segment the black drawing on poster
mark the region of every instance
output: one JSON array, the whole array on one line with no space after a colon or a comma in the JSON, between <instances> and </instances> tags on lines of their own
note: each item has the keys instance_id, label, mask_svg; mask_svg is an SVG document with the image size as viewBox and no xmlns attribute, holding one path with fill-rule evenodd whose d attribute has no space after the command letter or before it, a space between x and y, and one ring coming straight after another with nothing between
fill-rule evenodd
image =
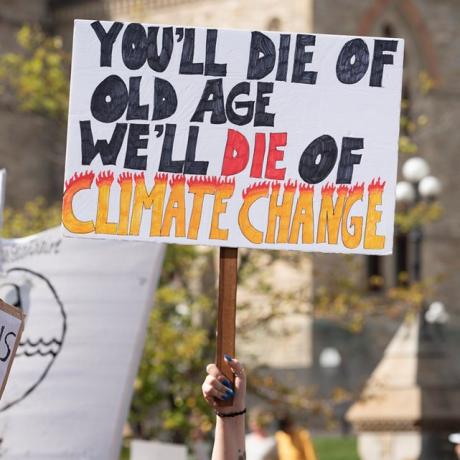
<instances>
[{"instance_id":1,"label":"black drawing on poster","mask_svg":"<svg viewBox=\"0 0 460 460\"><path fill-rule=\"evenodd\" d=\"M27 320L15 360L40 360L40 366L31 366L31 369L38 369L31 379L23 387L16 390L13 398L8 400L7 393L0 404L0 412L4 412L13 406L19 403L31 394L45 379L61 350L64 342L67 330L67 316L62 302L55 288L48 278L41 274L26 268L17 267L7 270L6 280L0 283L0 289L4 297L8 293L8 302L23 310L27 314L30 304L34 309L34 298L37 294L46 297L47 308L53 308L53 327L56 326L52 334L37 336L30 336ZM39 301L44 302L43 298Z\"/></svg>"}]
</instances>

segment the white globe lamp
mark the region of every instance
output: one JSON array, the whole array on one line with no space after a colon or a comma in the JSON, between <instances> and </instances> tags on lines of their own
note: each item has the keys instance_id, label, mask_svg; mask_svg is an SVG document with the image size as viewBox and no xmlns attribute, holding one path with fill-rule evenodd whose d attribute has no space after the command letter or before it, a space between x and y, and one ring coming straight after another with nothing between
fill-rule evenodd
<instances>
[{"instance_id":1,"label":"white globe lamp","mask_svg":"<svg viewBox=\"0 0 460 460\"><path fill-rule=\"evenodd\" d=\"M396 201L399 203L411 204L415 201L416 195L414 187L410 182L405 181L397 182L396 189Z\"/></svg>"},{"instance_id":2,"label":"white globe lamp","mask_svg":"<svg viewBox=\"0 0 460 460\"><path fill-rule=\"evenodd\" d=\"M431 199L435 198L439 196L442 190L442 186L440 180L433 176L427 176L422 179L419 184L418 188L420 195L424 198Z\"/></svg>"},{"instance_id":3,"label":"white globe lamp","mask_svg":"<svg viewBox=\"0 0 460 460\"><path fill-rule=\"evenodd\" d=\"M430 169L428 164L423 158L419 157L413 157L405 162L402 168L402 174L406 180L413 183L417 183L430 174Z\"/></svg>"}]
</instances>

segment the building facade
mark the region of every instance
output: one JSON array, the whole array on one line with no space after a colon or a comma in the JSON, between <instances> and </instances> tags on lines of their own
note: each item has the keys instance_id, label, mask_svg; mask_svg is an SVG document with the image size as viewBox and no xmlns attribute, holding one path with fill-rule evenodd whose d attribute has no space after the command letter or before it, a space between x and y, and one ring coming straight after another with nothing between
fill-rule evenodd
<instances>
[{"instance_id":1,"label":"building facade","mask_svg":"<svg viewBox=\"0 0 460 460\"><path fill-rule=\"evenodd\" d=\"M406 114L419 122L419 129L409 135L418 146L418 153L429 162L433 174L442 180L444 190L440 199L444 212L442 219L426 227L423 251L423 275L440 278L432 300L444 301L451 316L451 328L458 330L460 323L460 285L458 278L460 267L460 209L457 203L460 193L457 172L460 167L460 131L455 125L460 116L460 91L458 81L460 74L460 3L456 0L292 0L284 2L276 0L53 0L2 0L0 12L0 54L16 49L15 33L24 22L38 22L51 32L62 36L67 49L71 50L72 28L74 18L117 20L265 30L278 30L353 35L392 36L404 38L406 43L404 96L407 101ZM62 187L65 132L57 133L52 123L37 116L17 112L9 95L0 95L0 166L8 168L7 204L19 205L39 194L52 199L59 199ZM332 391L332 381L351 390L359 388L381 357L382 351L397 327L393 321L370 321L361 335L351 334L344 329L324 320L315 322L312 333L310 321L304 321L302 331L288 349L303 350L305 354L295 353L300 359L289 362L292 368L301 367L309 369L303 376L323 389ZM382 276L387 287L395 286L399 270L410 269L411 241L397 239L395 255L377 258L357 257L351 274L347 265L337 263L337 255L318 255L313 257L314 272L309 263L305 269L305 282L309 287L320 275L331 278L341 271L364 285L370 276ZM319 356L329 347L339 349L342 362L334 369L322 369ZM282 362L285 348L279 348L280 352L266 364L277 367ZM427 81L432 88L426 95ZM259 343L264 344L264 338L259 336Z\"/></svg>"}]
</instances>

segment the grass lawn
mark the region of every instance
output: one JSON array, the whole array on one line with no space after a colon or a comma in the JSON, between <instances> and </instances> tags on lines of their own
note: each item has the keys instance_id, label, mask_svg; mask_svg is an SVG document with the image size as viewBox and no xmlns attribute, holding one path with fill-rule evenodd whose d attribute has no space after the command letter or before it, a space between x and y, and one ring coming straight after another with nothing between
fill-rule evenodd
<instances>
[{"instance_id":1,"label":"grass lawn","mask_svg":"<svg viewBox=\"0 0 460 460\"><path fill-rule=\"evenodd\" d=\"M315 449L319 460L359 460L356 445L356 438L352 437L334 437L321 436L313 438Z\"/></svg>"},{"instance_id":2,"label":"grass lawn","mask_svg":"<svg viewBox=\"0 0 460 460\"><path fill-rule=\"evenodd\" d=\"M123 447L122 450L120 460L129 460L130 456L129 449L125 447Z\"/></svg>"}]
</instances>

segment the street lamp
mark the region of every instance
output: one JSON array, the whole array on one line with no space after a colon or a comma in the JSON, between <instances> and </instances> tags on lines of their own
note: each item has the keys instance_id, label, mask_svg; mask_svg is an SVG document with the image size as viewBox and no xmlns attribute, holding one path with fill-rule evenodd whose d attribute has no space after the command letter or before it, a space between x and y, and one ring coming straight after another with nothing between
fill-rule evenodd
<instances>
[{"instance_id":1,"label":"street lamp","mask_svg":"<svg viewBox=\"0 0 460 460\"><path fill-rule=\"evenodd\" d=\"M419 334L417 340L416 364L417 368L417 385L422 401L433 398L433 394L439 393L441 398L449 398L443 394L449 394L448 386L444 383L445 377L440 378L439 383L434 383L432 374L442 375L446 371L447 357L444 340L444 325L448 321L449 316L443 303L438 301L433 302L429 306L423 298L419 315ZM402 173L404 181L397 184L396 193L396 199L409 211L424 202L429 203L436 199L441 193L442 185L439 179L431 175L428 163L420 157L413 157L405 162L402 166ZM413 282L420 282L422 270L422 251L423 231L422 224L418 219L409 233L410 242L413 246L411 274ZM439 452L443 441L443 434L439 433L424 434L422 429L422 442L421 451L419 456L420 460L430 460L439 456L432 452ZM426 408L420 409L423 417L417 420L422 428L426 420L431 425L436 418L433 414L429 414ZM445 423L443 419L438 416L441 423Z\"/></svg>"},{"instance_id":2,"label":"street lamp","mask_svg":"<svg viewBox=\"0 0 460 460\"><path fill-rule=\"evenodd\" d=\"M405 162L402 167L402 173L405 180L398 183L396 187L396 201L410 208L415 206L424 201L431 201L437 198L441 192L442 187L440 181L435 177L430 175L430 168L426 160L420 157L413 157ZM417 224L410 233L412 241L414 245L414 253L412 270L413 280L417 282L421 280L421 253L423 234L421 225Z\"/></svg>"},{"instance_id":3,"label":"street lamp","mask_svg":"<svg viewBox=\"0 0 460 460\"><path fill-rule=\"evenodd\" d=\"M341 364L342 358L339 352L336 348L330 347L325 347L321 352L319 358L319 363L322 369L337 369Z\"/></svg>"}]
</instances>

